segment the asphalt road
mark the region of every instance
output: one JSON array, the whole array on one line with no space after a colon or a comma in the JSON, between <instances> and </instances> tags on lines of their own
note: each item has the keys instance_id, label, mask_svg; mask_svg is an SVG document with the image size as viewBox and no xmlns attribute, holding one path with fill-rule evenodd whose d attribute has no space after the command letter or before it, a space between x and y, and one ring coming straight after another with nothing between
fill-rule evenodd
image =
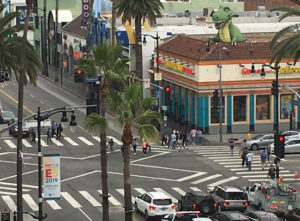
<instances>
[{"instance_id":1,"label":"asphalt road","mask_svg":"<svg viewBox=\"0 0 300 221\"><path fill-rule=\"evenodd\" d=\"M144 156L139 148L137 155L131 154L131 180L133 197L145 191L164 191L171 196L174 201L187 191L196 190L206 192L215 185L224 184L230 184L242 187L250 186L254 183L266 179L266 171L261 170L259 162L259 151L254 154L253 170L249 171L240 165L241 161L236 148L233 158L231 157L227 146L195 146L188 149L178 149L174 151L159 147L152 147L152 153ZM73 134L67 127L64 131L64 139L55 142L51 145L46 145L46 136L42 135L42 153L61 153L61 200L55 201L47 201L43 203L44 212L48 214L47 220L53 221L62 220L70 221L101 220L102 212L100 192L101 186L99 144L99 138L96 133L92 133L84 129L84 123L85 109L75 111L77 121L79 125L77 132ZM84 101L47 81L40 79L37 87L26 85L24 99L24 115L28 116L36 112L39 105L43 111L55 107L85 105ZM0 209L6 209L15 210L16 202L16 139L11 137L0 137L0 164L1 168L0 179ZM108 163L111 221L124 220L123 197L122 155L119 148L120 140L120 130L112 124L107 133L109 137L113 137L117 145L114 152L109 157ZM24 211L32 212L36 214L38 209L37 184L37 145L24 140L23 145L24 158L23 169ZM294 171L299 168L299 155L288 155L285 160L281 162L281 169L284 180L300 190L300 180L294 180ZM12 82L9 86L0 89L0 95L2 106L17 113L17 84ZM50 119L59 122L62 115L58 114ZM140 214L134 214L135 220L145 220ZM299 207L299 199L295 204Z\"/></svg>"}]
</instances>

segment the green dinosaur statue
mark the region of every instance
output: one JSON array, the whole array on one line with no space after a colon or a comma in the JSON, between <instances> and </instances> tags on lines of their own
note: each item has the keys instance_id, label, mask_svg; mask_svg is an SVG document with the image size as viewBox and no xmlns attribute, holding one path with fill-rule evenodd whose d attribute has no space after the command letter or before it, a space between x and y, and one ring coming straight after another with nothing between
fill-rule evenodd
<instances>
[{"instance_id":1,"label":"green dinosaur statue","mask_svg":"<svg viewBox=\"0 0 300 221\"><path fill-rule=\"evenodd\" d=\"M216 29L218 29L218 34L213 38L209 38L208 42L207 42L209 46L212 42L232 42L230 43L235 44L238 42L243 41L243 37L240 31L236 26L232 24L232 9L229 7L220 5L218 11L214 12L212 16L212 20L214 21Z\"/></svg>"}]
</instances>

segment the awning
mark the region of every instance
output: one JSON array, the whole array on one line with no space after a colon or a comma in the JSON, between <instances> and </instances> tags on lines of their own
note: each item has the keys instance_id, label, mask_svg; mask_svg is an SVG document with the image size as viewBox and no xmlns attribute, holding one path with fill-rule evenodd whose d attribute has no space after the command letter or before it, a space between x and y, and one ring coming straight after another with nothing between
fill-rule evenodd
<instances>
[{"instance_id":1,"label":"awning","mask_svg":"<svg viewBox=\"0 0 300 221\"><path fill-rule=\"evenodd\" d=\"M59 23L64 22L71 22L73 20L71 11L69 10L58 10L58 21ZM56 22L56 10L51 10L51 14L52 12L54 22Z\"/></svg>"}]
</instances>

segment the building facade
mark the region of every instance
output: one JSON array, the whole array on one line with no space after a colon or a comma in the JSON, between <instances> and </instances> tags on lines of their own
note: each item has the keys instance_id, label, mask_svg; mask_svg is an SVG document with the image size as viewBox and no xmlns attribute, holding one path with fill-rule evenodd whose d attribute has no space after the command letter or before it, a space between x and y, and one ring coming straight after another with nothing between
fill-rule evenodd
<instances>
[{"instance_id":1,"label":"building facade","mask_svg":"<svg viewBox=\"0 0 300 221\"><path fill-rule=\"evenodd\" d=\"M271 10L273 8L281 7L286 6L295 6L297 5L288 0L239 0L239 2L244 2L244 10L247 11L256 11L258 10L258 6L265 6L266 11L267 10Z\"/></svg>"},{"instance_id":2,"label":"building facade","mask_svg":"<svg viewBox=\"0 0 300 221\"><path fill-rule=\"evenodd\" d=\"M159 59L153 59L159 62L159 69L163 76L159 86L171 86L171 103L168 107L167 116L181 125L191 128L201 128L204 132L213 134L219 132L220 110L213 105L213 92L218 89L222 88L223 94L222 101L223 105L222 116L222 130L226 133L245 133L249 131L259 132L272 131L276 123L276 117L274 113L276 112L276 102L274 98L271 94L271 88L272 82L275 78L275 73L270 67L263 67L266 75L263 79L260 75L262 71L262 64L268 64L271 53L269 49L269 42L242 42L235 45L228 43L214 43L210 47L208 52L206 48L206 41L183 35L179 35L159 46ZM288 129L291 122L293 127L300 128L300 111L298 107L293 105L296 101L299 106L300 102L292 91L286 91L281 88L279 91L279 116L280 130L284 130ZM279 75L279 82L280 86L288 84L290 88L296 91L300 90L300 67L291 65L287 60L280 64ZM164 91L161 89L159 99L160 109L165 105L165 98ZM155 63L153 68L157 68ZM220 103L218 99L218 108Z\"/></svg>"}]
</instances>

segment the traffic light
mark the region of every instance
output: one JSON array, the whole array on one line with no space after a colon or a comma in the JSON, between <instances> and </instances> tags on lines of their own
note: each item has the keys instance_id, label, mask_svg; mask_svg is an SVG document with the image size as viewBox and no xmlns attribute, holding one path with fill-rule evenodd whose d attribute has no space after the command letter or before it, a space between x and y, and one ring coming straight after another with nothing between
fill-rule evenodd
<instances>
[{"instance_id":1,"label":"traffic light","mask_svg":"<svg viewBox=\"0 0 300 221\"><path fill-rule=\"evenodd\" d=\"M164 90L165 94L165 105L171 105L171 99L170 94L171 90L170 86L165 86Z\"/></svg>"},{"instance_id":2,"label":"traffic light","mask_svg":"<svg viewBox=\"0 0 300 221\"><path fill-rule=\"evenodd\" d=\"M9 33L7 33L6 36L6 38L9 38L7 39L11 38L11 34Z\"/></svg>"},{"instance_id":3,"label":"traffic light","mask_svg":"<svg viewBox=\"0 0 300 221\"><path fill-rule=\"evenodd\" d=\"M275 79L272 83L271 94L275 96L278 96L278 83Z\"/></svg>"},{"instance_id":4,"label":"traffic light","mask_svg":"<svg viewBox=\"0 0 300 221\"><path fill-rule=\"evenodd\" d=\"M285 139L284 135L278 134L280 135L276 135L275 133L274 138L274 153L277 157L282 158L284 158L285 154Z\"/></svg>"},{"instance_id":5,"label":"traffic light","mask_svg":"<svg viewBox=\"0 0 300 221\"><path fill-rule=\"evenodd\" d=\"M75 83L80 82L84 82L84 74L82 70L80 69L76 69L75 73L74 74L74 82L77 82Z\"/></svg>"},{"instance_id":6,"label":"traffic light","mask_svg":"<svg viewBox=\"0 0 300 221\"><path fill-rule=\"evenodd\" d=\"M218 89L215 89L213 93L213 102L212 100L213 103L213 107L215 110L218 106Z\"/></svg>"}]
</instances>

